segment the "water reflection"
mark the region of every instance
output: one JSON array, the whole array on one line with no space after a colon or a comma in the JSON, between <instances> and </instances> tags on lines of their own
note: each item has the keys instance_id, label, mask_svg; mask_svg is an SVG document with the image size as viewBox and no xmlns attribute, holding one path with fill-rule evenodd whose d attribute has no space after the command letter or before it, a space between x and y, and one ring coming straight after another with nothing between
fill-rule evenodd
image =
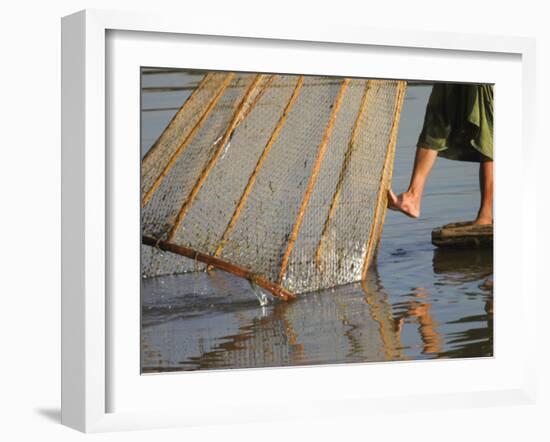
<instances>
[{"instance_id":1,"label":"water reflection","mask_svg":"<svg viewBox=\"0 0 550 442\"><path fill-rule=\"evenodd\" d=\"M456 250L436 249L434 253L433 266L434 273L442 276L447 280L459 283L470 282L479 282L478 286L481 291L481 296L484 307L483 311L478 314L465 316L448 323L451 325L460 325L462 330L450 333L447 338L449 349L445 351L440 351L438 356L455 358L466 357L493 356L493 250Z\"/></svg>"},{"instance_id":2,"label":"water reflection","mask_svg":"<svg viewBox=\"0 0 550 442\"><path fill-rule=\"evenodd\" d=\"M468 282L490 277L493 272L493 249L475 249L471 250L449 249L443 249L435 248L433 254L432 266L435 274L445 276L446 279L454 279L458 282Z\"/></svg>"},{"instance_id":3,"label":"water reflection","mask_svg":"<svg viewBox=\"0 0 550 442\"><path fill-rule=\"evenodd\" d=\"M484 289L485 310L479 314L461 317L443 323L437 319L435 304L439 302L427 288L418 287L392 301L382 284L377 269L373 267L365 281L299 297L296 302L286 303L271 299L268 305L262 307L247 282L223 272L199 273L161 277L143 280L142 343L142 367L144 373L186 370L288 366L353 362L393 361L405 359L486 356L492 355L492 286ZM450 285L460 281L489 281L491 267L484 258L477 261L476 253L465 253L462 267L452 266L457 258L454 254L434 251L434 272Z\"/></svg>"},{"instance_id":4,"label":"water reflection","mask_svg":"<svg viewBox=\"0 0 550 442\"><path fill-rule=\"evenodd\" d=\"M293 303L285 303L272 299L269 305L262 307L246 282L224 272L211 272L154 278L143 281L142 341L145 349L142 353L143 372L227 368L242 368L393 360L404 359L398 335L392 321L392 310L375 271L366 281L303 296Z\"/></svg>"},{"instance_id":5,"label":"water reflection","mask_svg":"<svg viewBox=\"0 0 550 442\"><path fill-rule=\"evenodd\" d=\"M397 333L401 334L405 322L418 324L418 330L422 343L422 354L440 354L442 346L442 338L440 334L437 330L438 325L434 320L430 311L432 306L429 302L429 294L427 290L423 288L415 288L410 295L415 298L395 306L401 310L394 318L394 322Z\"/></svg>"}]
</instances>

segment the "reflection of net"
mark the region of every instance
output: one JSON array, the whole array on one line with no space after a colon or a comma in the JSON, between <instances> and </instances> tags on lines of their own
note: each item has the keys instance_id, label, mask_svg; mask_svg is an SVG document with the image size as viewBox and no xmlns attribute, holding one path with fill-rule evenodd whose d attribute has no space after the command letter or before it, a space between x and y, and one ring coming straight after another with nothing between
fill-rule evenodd
<instances>
[{"instance_id":1,"label":"reflection of net","mask_svg":"<svg viewBox=\"0 0 550 442\"><path fill-rule=\"evenodd\" d=\"M206 76L165 130L142 163L142 222L144 243L220 268L250 279L274 294L286 298L299 293L335 286L363 279L380 237L385 212L386 192L390 182L399 115L404 95L405 82L274 75L211 73ZM149 252L147 260L149 275L165 273L164 265ZM171 265L171 271L191 270L195 266Z\"/></svg>"},{"instance_id":2,"label":"reflection of net","mask_svg":"<svg viewBox=\"0 0 550 442\"><path fill-rule=\"evenodd\" d=\"M221 272L214 272L211 276L199 274L171 276L147 281L143 286L143 334L142 371L151 373L155 372L206 369L309 365L325 363L406 360L399 332L394 323L392 308L374 270L369 270L363 282L336 287L329 293L313 293L294 303L277 303L257 322L257 309L252 308L248 283L227 277ZM159 333L157 327L162 327L166 320L175 319L171 326L178 330L178 319L185 318L185 333ZM215 304L215 314L225 317L210 328L205 337L203 315L212 313ZM194 308L189 311L190 303Z\"/></svg>"}]
</instances>

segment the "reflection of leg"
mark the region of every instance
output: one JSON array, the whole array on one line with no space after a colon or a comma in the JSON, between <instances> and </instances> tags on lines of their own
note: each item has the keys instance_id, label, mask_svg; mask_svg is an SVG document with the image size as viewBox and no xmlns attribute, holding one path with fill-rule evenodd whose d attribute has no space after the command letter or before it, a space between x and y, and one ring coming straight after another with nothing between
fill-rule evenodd
<instances>
[{"instance_id":1,"label":"reflection of leg","mask_svg":"<svg viewBox=\"0 0 550 442\"><path fill-rule=\"evenodd\" d=\"M430 295L424 288L417 288L415 291L415 297L419 299L407 302L407 309L400 315L394 319L394 327L398 335L400 334L406 319L416 319L419 326L419 332L423 347L423 353L428 354L436 354L441 352L442 346L442 337L437 328L438 324L435 322L430 313L431 305L426 298Z\"/></svg>"},{"instance_id":2,"label":"reflection of leg","mask_svg":"<svg viewBox=\"0 0 550 442\"><path fill-rule=\"evenodd\" d=\"M421 303L415 311L415 315L418 317L420 326L419 330L424 347L424 353L437 353L441 352L441 337L436 328L437 324L434 322L430 313L431 305L426 303Z\"/></svg>"},{"instance_id":3,"label":"reflection of leg","mask_svg":"<svg viewBox=\"0 0 550 442\"><path fill-rule=\"evenodd\" d=\"M412 318L417 319L419 326L419 332L421 340L423 344L423 353L428 354L438 353L441 352L442 339L440 334L437 330L437 324L433 319L430 312L431 306L430 304L425 302L411 301L408 305L407 311L402 315L395 319L395 325L396 331L400 334L406 318Z\"/></svg>"},{"instance_id":4,"label":"reflection of leg","mask_svg":"<svg viewBox=\"0 0 550 442\"><path fill-rule=\"evenodd\" d=\"M420 214L420 205L425 184L428 176L437 157L437 150L419 147L416 152L415 161L410 183L407 191L397 196L390 190L388 194L389 201L388 205L390 209L401 211L411 217L417 218Z\"/></svg>"},{"instance_id":5,"label":"reflection of leg","mask_svg":"<svg viewBox=\"0 0 550 442\"><path fill-rule=\"evenodd\" d=\"M480 163L479 176L481 199L480 208L477 217L474 222L474 224L493 224L493 161L485 161Z\"/></svg>"}]
</instances>

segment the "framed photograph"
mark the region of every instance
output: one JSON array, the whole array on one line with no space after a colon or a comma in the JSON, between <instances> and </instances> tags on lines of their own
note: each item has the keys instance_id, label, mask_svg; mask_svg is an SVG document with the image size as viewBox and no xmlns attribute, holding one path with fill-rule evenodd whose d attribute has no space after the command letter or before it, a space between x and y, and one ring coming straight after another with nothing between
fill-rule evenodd
<instances>
[{"instance_id":1,"label":"framed photograph","mask_svg":"<svg viewBox=\"0 0 550 442\"><path fill-rule=\"evenodd\" d=\"M355 29L337 26L276 27L197 21L183 25L170 17L102 11L85 11L63 18L62 301L62 422L85 432L358 414L422 408L427 409L529 403L534 400L534 322L520 313L535 303L533 267L523 265L534 241L530 223L534 196L517 183L518 172L525 180L533 159L534 41L520 38ZM517 201L525 210L514 210L509 201Z\"/></svg>"}]
</instances>

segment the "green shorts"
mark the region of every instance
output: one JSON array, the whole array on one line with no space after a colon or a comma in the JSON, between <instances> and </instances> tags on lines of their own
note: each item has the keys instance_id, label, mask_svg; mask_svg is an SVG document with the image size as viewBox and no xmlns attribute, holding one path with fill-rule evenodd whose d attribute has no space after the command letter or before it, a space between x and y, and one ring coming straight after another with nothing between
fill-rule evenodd
<instances>
[{"instance_id":1,"label":"green shorts","mask_svg":"<svg viewBox=\"0 0 550 442\"><path fill-rule=\"evenodd\" d=\"M416 146L420 147L437 150L439 156L454 160L480 162L493 160L493 85L437 83L433 87L427 106L422 131Z\"/></svg>"}]
</instances>

